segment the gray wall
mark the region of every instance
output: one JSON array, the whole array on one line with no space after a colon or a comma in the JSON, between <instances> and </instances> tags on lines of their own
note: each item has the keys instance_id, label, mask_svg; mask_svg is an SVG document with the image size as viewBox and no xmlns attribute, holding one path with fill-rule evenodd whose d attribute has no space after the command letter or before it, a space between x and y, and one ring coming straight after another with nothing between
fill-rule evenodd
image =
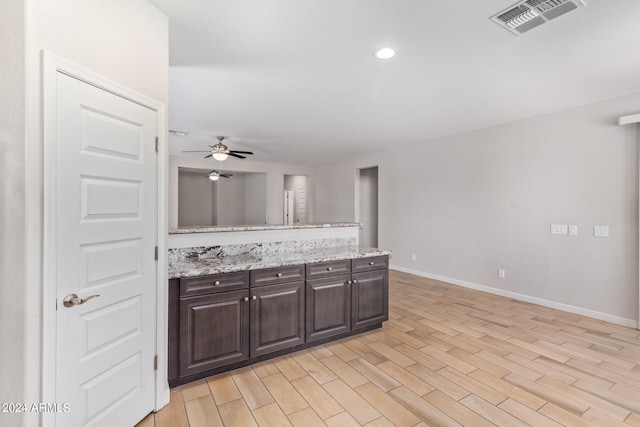
<instances>
[{"instance_id":1,"label":"gray wall","mask_svg":"<svg viewBox=\"0 0 640 427\"><path fill-rule=\"evenodd\" d=\"M393 251L391 263L401 268L446 278L618 317L622 320L638 319L638 131L636 125L617 127L618 116L640 112L640 94L446 138L386 151L370 153L339 163L316 168L316 217L318 221L354 220L354 186L356 169L374 164L379 166L379 246ZM550 235L550 223L575 224L579 227L578 237ZM592 235L595 224L610 226L610 238L597 238ZM506 279L497 278L497 268L506 269Z\"/></svg>"},{"instance_id":2,"label":"gray wall","mask_svg":"<svg viewBox=\"0 0 640 427\"><path fill-rule=\"evenodd\" d=\"M217 200L216 200L218 224L223 225L239 225L246 224L245 219L245 174L235 174L230 178L220 178L217 184Z\"/></svg>"},{"instance_id":3,"label":"gray wall","mask_svg":"<svg viewBox=\"0 0 640 427\"><path fill-rule=\"evenodd\" d=\"M205 173L199 172L179 171L179 203L180 207L178 217L179 227L217 225L217 216L215 206L216 183L212 182Z\"/></svg>"},{"instance_id":4,"label":"gray wall","mask_svg":"<svg viewBox=\"0 0 640 427\"><path fill-rule=\"evenodd\" d=\"M359 185L358 189L359 195L359 222L363 225L359 231L359 245L367 247L378 247L378 171L377 167L359 169Z\"/></svg>"},{"instance_id":5,"label":"gray wall","mask_svg":"<svg viewBox=\"0 0 640 427\"><path fill-rule=\"evenodd\" d=\"M266 208L267 204L266 195L266 174L247 174L245 177L245 207L244 218L245 224L266 224Z\"/></svg>"}]
</instances>

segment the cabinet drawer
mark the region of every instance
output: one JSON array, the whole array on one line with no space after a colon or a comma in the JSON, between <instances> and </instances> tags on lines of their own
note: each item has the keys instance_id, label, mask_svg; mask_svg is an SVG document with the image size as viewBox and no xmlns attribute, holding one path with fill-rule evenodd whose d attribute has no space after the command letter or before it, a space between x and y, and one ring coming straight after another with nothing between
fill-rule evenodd
<instances>
[{"instance_id":1,"label":"cabinet drawer","mask_svg":"<svg viewBox=\"0 0 640 427\"><path fill-rule=\"evenodd\" d=\"M378 256L359 258L352 260L352 272L358 272L379 269L384 268L388 268L388 258L387 254L382 256Z\"/></svg>"},{"instance_id":2,"label":"cabinet drawer","mask_svg":"<svg viewBox=\"0 0 640 427\"><path fill-rule=\"evenodd\" d=\"M248 288L249 282L249 271L239 271L241 272L225 273L184 278L180 279L180 295L181 297L215 293L222 291L234 290Z\"/></svg>"},{"instance_id":3,"label":"cabinet drawer","mask_svg":"<svg viewBox=\"0 0 640 427\"><path fill-rule=\"evenodd\" d=\"M252 287L291 282L294 281L304 280L305 276L305 267L303 263L299 265L289 266L272 268L255 270L250 271L250 283Z\"/></svg>"},{"instance_id":4,"label":"cabinet drawer","mask_svg":"<svg viewBox=\"0 0 640 427\"><path fill-rule=\"evenodd\" d=\"M347 274L351 272L351 259L344 259L346 260L341 260L326 262L310 264L306 264L306 275L307 279L324 277L343 274Z\"/></svg>"}]
</instances>

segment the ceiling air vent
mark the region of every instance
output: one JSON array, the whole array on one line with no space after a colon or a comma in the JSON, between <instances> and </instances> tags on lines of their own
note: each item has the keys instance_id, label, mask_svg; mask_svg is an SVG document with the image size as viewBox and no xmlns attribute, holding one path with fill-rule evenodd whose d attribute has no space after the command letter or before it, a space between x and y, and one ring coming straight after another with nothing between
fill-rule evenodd
<instances>
[{"instance_id":1,"label":"ceiling air vent","mask_svg":"<svg viewBox=\"0 0 640 427\"><path fill-rule=\"evenodd\" d=\"M492 20L516 35L519 35L567 13L582 7L587 6L585 0L527 0L521 1L501 12L491 17Z\"/></svg>"}]
</instances>

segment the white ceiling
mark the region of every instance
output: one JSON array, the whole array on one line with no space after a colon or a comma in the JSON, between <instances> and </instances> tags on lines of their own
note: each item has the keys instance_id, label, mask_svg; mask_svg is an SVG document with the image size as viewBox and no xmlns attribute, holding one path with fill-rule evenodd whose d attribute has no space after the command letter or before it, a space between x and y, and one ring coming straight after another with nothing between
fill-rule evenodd
<instances>
[{"instance_id":1,"label":"white ceiling","mask_svg":"<svg viewBox=\"0 0 640 427\"><path fill-rule=\"evenodd\" d=\"M588 0L588 5L518 37L492 22L489 18L515 2L511 0L152 0L170 19L170 84L169 127L192 131L187 137L170 136L171 152L204 148L215 141L215 135L225 135L230 149L255 151L254 160L302 164L317 164L334 161L337 156L415 143L556 111L640 91L640 0ZM373 58L374 49L392 45L398 52L392 60L383 61Z\"/></svg>"}]
</instances>

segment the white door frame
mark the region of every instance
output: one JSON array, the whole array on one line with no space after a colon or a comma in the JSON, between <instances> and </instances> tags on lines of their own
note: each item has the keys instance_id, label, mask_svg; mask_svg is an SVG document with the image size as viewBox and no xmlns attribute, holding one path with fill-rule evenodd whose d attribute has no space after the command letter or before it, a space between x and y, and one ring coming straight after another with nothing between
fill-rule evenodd
<instances>
[{"instance_id":1,"label":"white door frame","mask_svg":"<svg viewBox=\"0 0 640 427\"><path fill-rule=\"evenodd\" d=\"M98 75L84 68L47 51L42 51L43 77L42 85L43 91L43 191L44 195L43 238L43 262L42 345L41 402L56 403L56 281L56 254L55 209L57 196L55 185L57 172L55 159L56 139L56 110L57 100L56 77L59 72L71 76L89 84L127 99L157 112L159 145L157 161L157 241L158 247L156 309L156 353L158 357L158 367L155 380L155 411L169 403L170 395L167 376L168 281L167 276L167 182L168 156L166 130L165 105ZM55 413L42 415L42 426L55 426Z\"/></svg>"}]
</instances>

